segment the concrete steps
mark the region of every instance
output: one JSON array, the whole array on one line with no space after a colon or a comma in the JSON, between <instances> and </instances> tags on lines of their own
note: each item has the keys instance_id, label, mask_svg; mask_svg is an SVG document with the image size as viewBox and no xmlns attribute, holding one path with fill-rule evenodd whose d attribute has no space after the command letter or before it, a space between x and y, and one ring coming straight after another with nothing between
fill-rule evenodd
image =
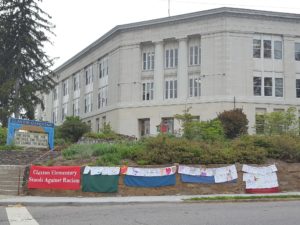
<instances>
[{"instance_id":1,"label":"concrete steps","mask_svg":"<svg viewBox=\"0 0 300 225\"><path fill-rule=\"evenodd\" d=\"M16 195L20 194L22 187L23 178L25 166L15 165L0 165L0 195Z\"/></svg>"}]
</instances>

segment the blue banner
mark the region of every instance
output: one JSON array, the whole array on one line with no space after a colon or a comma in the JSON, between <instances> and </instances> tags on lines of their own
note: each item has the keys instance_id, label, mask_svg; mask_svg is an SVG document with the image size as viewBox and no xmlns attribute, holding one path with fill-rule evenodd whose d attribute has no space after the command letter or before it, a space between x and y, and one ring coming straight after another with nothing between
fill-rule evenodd
<instances>
[{"instance_id":1,"label":"blue banner","mask_svg":"<svg viewBox=\"0 0 300 225\"><path fill-rule=\"evenodd\" d=\"M214 184L215 182L214 176L196 176L181 174L181 181L185 183L197 183L210 184Z\"/></svg>"},{"instance_id":2,"label":"blue banner","mask_svg":"<svg viewBox=\"0 0 300 225\"><path fill-rule=\"evenodd\" d=\"M176 183L176 176L174 173L173 175L163 176L152 177L136 176L126 175L124 178L124 183L126 186L135 187L157 187L170 186L174 186Z\"/></svg>"}]
</instances>

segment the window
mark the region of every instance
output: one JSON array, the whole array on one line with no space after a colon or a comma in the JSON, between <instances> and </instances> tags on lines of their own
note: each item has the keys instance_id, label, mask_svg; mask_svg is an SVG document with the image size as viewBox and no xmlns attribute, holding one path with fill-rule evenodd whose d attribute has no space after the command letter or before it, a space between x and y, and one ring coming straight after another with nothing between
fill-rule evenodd
<instances>
[{"instance_id":1,"label":"window","mask_svg":"<svg viewBox=\"0 0 300 225\"><path fill-rule=\"evenodd\" d=\"M271 40L263 40L264 50L264 58L271 58L272 54L272 44Z\"/></svg>"},{"instance_id":2,"label":"window","mask_svg":"<svg viewBox=\"0 0 300 225\"><path fill-rule=\"evenodd\" d=\"M177 67L178 63L178 49L176 48L174 49L167 49L165 52L166 56L165 54L165 67L168 68L173 68Z\"/></svg>"},{"instance_id":3,"label":"window","mask_svg":"<svg viewBox=\"0 0 300 225\"><path fill-rule=\"evenodd\" d=\"M62 121L64 121L64 120L67 115L67 104L64 104L62 107Z\"/></svg>"},{"instance_id":4,"label":"window","mask_svg":"<svg viewBox=\"0 0 300 225\"><path fill-rule=\"evenodd\" d=\"M73 90L75 91L79 90L79 73L77 73L73 75Z\"/></svg>"},{"instance_id":5,"label":"window","mask_svg":"<svg viewBox=\"0 0 300 225\"><path fill-rule=\"evenodd\" d=\"M143 70L153 70L154 68L154 59L155 55L154 52L144 52L143 55Z\"/></svg>"},{"instance_id":6,"label":"window","mask_svg":"<svg viewBox=\"0 0 300 225\"><path fill-rule=\"evenodd\" d=\"M174 133L174 118L162 118L162 121L160 127L160 132L163 133Z\"/></svg>"},{"instance_id":7,"label":"window","mask_svg":"<svg viewBox=\"0 0 300 225\"><path fill-rule=\"evenodd\" d=\"M58 86L54 87L53 92L53 99L54 101L57 100L58 96L58 87L56 87Z\"/></svg>"},{"instance_id":8,"label":"window","mask_svg":"<svg viewBox=\"0 0 300 225\"><path fill-rule=\"evenodd\" d=\"M262 81L261 77L254 77L253 80L254 96L261 96L262 94Z\"/></svg>"},{"instance_id":9,"label":"window","mask_svg":"<svg viewBox=\"0 0 300 225\"><path fill-rule=\"evenodd\" d=\"M99 78L104 78L102 77L108 76L108 58L106 57L104 58L100 60L99 60L98 64L99 74Z\"/></svg>"},{"instance_id":10,"label":"window","mask_svg":"<svg viewBox=\"0 0 300 225\"><path fill-rule=\"evenodd\" d=\"M283 97L283 78L265 77L254 77L253 80L253 90L254 96L268 96Z\"/></svg>"},{"instance_id":11,"label":"window","mask_svg":"<svg viewBox=\"0 0 300 225\"><path fill-rule=\"evenodd\" d=\"M85 70L85 81L86 85L88 85L92 83L93 81L92 66L91 64L90 66L86 67Z\"/></svg>"},{"instance_id":12,"label":"window","mask_svg":"<svg viewBox=\"0 0 300 225\"><path fill-rule=\"evenodd\" d=\"M275 97L283 97L283 78L275 78Z\"/></svg>"},{"instance_id":13,"label":"window","mask_svg":"<svg viewBox=\"0 0 300 225\"><path fill-rule=\"evenodd\" d=\"M282 41L274 41L274 59L282 59Z\"/></svg>"},{"instance_id":14,"label":"window","mask_svg":"<svg viewBox=\"0 0 300 225\"><path fill-rule=\"evenodd\" d=\"M172 99L177 98L177 80L166 80L165 83L165 99Z\"/></svg>"},{"instance_id":15,"label":"window","mask_svg":"<svg viewBox=\"0 0 300 225\"><path fill-rule=\"evenodd\" d=\"M54 124L57 123L58 115L58 108L54 108L52 114L52 121Z\"/></svg>"},{"instance_id":16,"label":"window","mask_svg":"<svg viewBox=\"0 0 300 225\"><path fill-rule=\"evenodd\" d=\"M86 95L84 101L85 109L85 113L88 113L92 111L92 93L90 93Z\"/></svg>"},{"instance_id":17,"label":"window","mask_svg":"<svg viewBox=\"0 0 300 225\"><path fill-rule=\"evenodd\" d=\"M191 77L193 78L189 78L189 97L197 97L201 96L201 81L200 77Z\"/></svg>"},{"instance_id":18,"label":"window","mask_svg":"<svg viewBox=\"0 0 300 225\"><path fill-rule=\"evenodd\" d=\"M103 87L99 89L98 98L98 109L102 108L106 106L107 106L107 100L108 90L108 86L104 86L106 87Z\"/></svg>"},{"instance_id":19,"label":"window","mask_svg":"<svg viewBox=\"0 0 300 225\"><path fill-rule=\"evenodd\" d=\"M75 99L73 102L73 116L79 116L79 99Z\"/></svg>"},{"instance_id":20,"label":"window","mask_svg":"<svg viewBox=\"0 0 300 225\"><path fill-rule=\"evenodd\" d=\"M191 46L189 50L190 51L189 54L190 52L189 57L189 65L199 65L200 63L200 47L198 46Z\"/></svg>"},{"instance_id":21,"label":"window","mask_svg":"<svg viewBox=\"0 0 300 225\"><path fill-rule=\"evenodd\" d=\"M300 61L300 43L295 43L295 59L296 61Z\"/></svg>"},{"instance_id":22,"label":"window","mask_svg":"<svg viewBox=\"0 0 300 225\"><path fill-rule=\"evenodd\" d=\"M96 118L96 132L99 133L100 131L100 119L98 118Z\"/></svg>"},{"instance_id":23,"label":"window","mask_svg":"<svg viewBox=\"0 0 300 225\"><path fill-rule=\"evenodd\" d=\"M63 95L64 96L68 95L68 80L64 80L62 83Z\"/></svg>"},{"instance_id":24,"label":"window","mask_svg":"<svg viewBox=\"0 0 300 225\"><path fill-rule=\"evenodd\" d=\"M261 56L261 40L257 39L254 39L253 42L253 58L260 58Z\"/></svg>"},{"instance_id":25,"label":"window","mask_svg":"<svg viewBox=\"0 0 300 225\"><path fill-rule=\"evenodd\" d=\"M256 114L255 119L255 124L256 134L264 134L265 126L265 115L263 114Z\"/></svg>"},{"instance_id":26,"label":"window","mask_svg":"<svg viewBox=\"0 0 300 225\"><path fill-rule=\"evenodd\" d=\"M139 119L140 135L141 137L150 135L150 119L148 118L146 119Z\"/></svg>"},{"instance_id":27,"label":"window","mask_svg":"<svg viewBox=\"0 0 300 225\"><path fill-rule=\"evenodd\" d=\"M143 91L143 95L142 97L143 101L152 100L153 100L153 95L154 83L151 81L147 81L149 82L144 82L142 85Z\"/></svg>"},{"instance_id":28,"label":"window","mask_svg":"<svg viewBox=\"0 0 300 225\"><path fill-rule=\"evenodd\" d=\"M296 79L296 97L299 98L300 98L300 79Z\"/></svg>"},{"instance_id":29,"label":"window","mask_svg":"<svg viewBox=\"0 0 300 225\"><path fill-rule=\"evenodd\" d=\"M267 96L272 96L272 78L270 77L265 77L264 80L264 95Z\"/></svg>"}]
</instances>

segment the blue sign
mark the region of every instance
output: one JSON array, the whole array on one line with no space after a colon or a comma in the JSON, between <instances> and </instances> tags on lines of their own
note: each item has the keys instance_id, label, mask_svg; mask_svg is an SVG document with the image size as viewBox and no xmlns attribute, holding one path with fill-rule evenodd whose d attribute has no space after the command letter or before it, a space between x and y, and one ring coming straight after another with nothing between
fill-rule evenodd
<instances>
[{"instance_id":1,"label":"blue sign","mask_svg":"<svg viewBox=\"0 0 300 225\"><path fill-rule=\"evenodd\" d=\"M44 132L48 134L48 141L49 147L52 151L54 148L54 124L52 123L40 121L31 120L21 119L9 118L8 124L7 139L7 145L11 145L13 143L15 131L21 129L24 125L31 126L40 127L42 128Z\"/></svg>"}]
</instances>

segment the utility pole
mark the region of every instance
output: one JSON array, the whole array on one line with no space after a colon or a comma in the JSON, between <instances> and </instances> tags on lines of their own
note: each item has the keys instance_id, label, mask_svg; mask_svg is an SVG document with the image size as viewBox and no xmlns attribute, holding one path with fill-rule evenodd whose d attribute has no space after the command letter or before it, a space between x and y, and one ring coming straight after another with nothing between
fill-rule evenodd
<instances>
[{"instance_id":1,"label":"utility pole","mask_svg":"<svg viewBox=\"0 0 300 225\"><path fill-rule=\"evenodd\" d=\"M168 15L170 18L170 0L168 0Z\"/></svg>"}]
</instances>

